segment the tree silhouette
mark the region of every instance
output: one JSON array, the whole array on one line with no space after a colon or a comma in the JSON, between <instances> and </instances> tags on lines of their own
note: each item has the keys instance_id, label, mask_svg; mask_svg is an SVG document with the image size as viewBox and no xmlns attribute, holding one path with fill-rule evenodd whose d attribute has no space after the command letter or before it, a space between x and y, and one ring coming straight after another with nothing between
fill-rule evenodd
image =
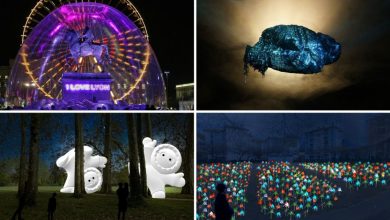
<instances>
[{"instance_id":1,"label":"tree silhouette","mask_svg":"<svg viewBox=\"0 0 390 220\"><path fill-rule=\"evenodd\" d=\"M193 179L193 172L194 168L193 166L194 160L193 162L194 156L194 144L193 146L194 131L193 133L194 127L193 114L188 114L186 120L187 121L186 136L185 141L186 139L186 146L184 154L183 167L184 175L186 178L186 183L181 192L183 194L193 194L194 190Z\"/></svg>"},{"instance_id":2,"label":"tree silhouette","mask_svg":"<svg viewBox=\"0 0 390 220\"><path fill-rule=\"evenodd\" d=\"M82 121L82 115L80 114L75 114L75 181L74 192L73 196L76 198L81 198L84 193L85 195L84 178L84 149L83 142Z\"/></svg>"},{"instance_id":3,"label":"tree silhouette","mask_svg":"<svg viewBox=\"0 0 390 220\"><path fill-rule=\"evenodd\" d=\"M144 197L148 197L149 195L148 196L147 180L145 164L145 160L142 141L143 140L142 129L142 121L141 114L137 114L136 117L136 130L138 142L138 151L140 168L141 186L142 194Z\"/></svg>"},{"instance_id":4,"label":"tree silhouette","mask_svg":"<svg viewBox=\"0 0 390 220\"><path fill-rule=\"evenodd\" d=\"M129 162L129 166L130 174L129 172L130 192L130 200L135 201L137 201L142 200L142 196L141 183L139 171L138 145L138 141L136 125L133 114L127 114L128 139L128 148Z\"/></svg>"},{"instance_id":5,"label":"tree silhouette","mask_svg":"<svg viewBox=\"0 0 390 220\"><path fill-rule=\"evenodd\" d=\"M29 159L28 170L28 176L26 189L25 189L27 197L26 198L26 204L30 206L32 206L36 205L36 196L38 189L38 181L39 159L39 134L40 122L40 118L39 114L31 114L30 137Z\"/></svg>"},{"instance_id":6,"label":"tree silhouette","mask_svg":"<svg viewBox=\"0 0 390 220\"><path fill-rule=\"evenodd\" d=\"M20 114L20 132L21 140L20 153L19 170L18 189L18 196L19 196L23 193L25 189L24 188L26 180L26 133L26 129L25 116L24 114Z\"/></svg>"},{"instance_id":7,"label":"tree silhouette","mask_svg":"<svg viewBox=\"0 0 390 220\"><path fill-rule=\"evenodd\" d=\"M111 114L105 114L104 117L104 146L104 155L107 159L106 167L103 170L103 175L102 192L105 193L112 193L111 183L112 175L111 176L112 168L112 131L111 118Z\"/></svg>"}]
</instances>

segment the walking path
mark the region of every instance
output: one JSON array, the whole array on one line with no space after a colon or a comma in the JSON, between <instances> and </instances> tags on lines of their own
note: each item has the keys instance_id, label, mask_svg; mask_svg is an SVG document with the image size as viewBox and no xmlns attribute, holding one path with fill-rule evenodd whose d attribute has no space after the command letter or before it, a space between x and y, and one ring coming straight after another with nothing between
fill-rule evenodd
<instances>
[{"instance_id":1,"label":"walking path","mask_svg":"<svg viewBox=\"0 0 390 220\"><path fill-rule=\"evenodd\" d=\"M255 220L266 219L261 215L260 208L257 204L257 181L256 172L257 174L256 168L257 164L252 164L251 173L247 193L247 198L248 202L246 205L246 213L243 219L246 220Z\"/></svg>"}]
</instances>

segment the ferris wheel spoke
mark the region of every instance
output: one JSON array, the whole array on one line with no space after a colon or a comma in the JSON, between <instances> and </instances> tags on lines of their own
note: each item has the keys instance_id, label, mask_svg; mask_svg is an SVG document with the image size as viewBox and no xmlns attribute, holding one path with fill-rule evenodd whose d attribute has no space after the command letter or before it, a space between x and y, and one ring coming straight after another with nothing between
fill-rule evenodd
<instances>
[{"instance_id":1,"label":"ferris wheel spoke","mask_svg":"<svg viewBox=\"0 0 390 220\"><path fill-rule=\"evenodd\" d=\"M56 96L54 97L57 99L59 99L60 98L62 94L62 90L58 90L58 92Z\"/></svg>"}]
</instances>

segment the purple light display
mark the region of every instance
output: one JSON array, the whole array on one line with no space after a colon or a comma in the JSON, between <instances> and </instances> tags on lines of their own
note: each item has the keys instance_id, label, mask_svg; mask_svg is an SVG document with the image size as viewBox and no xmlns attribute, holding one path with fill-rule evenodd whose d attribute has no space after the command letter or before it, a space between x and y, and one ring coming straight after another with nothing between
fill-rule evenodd
<instances>
[{"instance_id":1,"label":"purple light display","mask_svg":"<svg viewBox=\"0 0 390 220\"><path fill-rule=\"evenodd\" d=\"M165 82L156 57L148 41L135 23L118 10L105 4L89 2L67 3L54 10L36 25L25 40L17 56L9 78L10 82L7 91L8 100L30 100L35 103L43 99L67 99L69 94L97 92L101 92L102 97L116 102L120 101L131 104L146 104L158 106L166 106ZM87 27L92 33L93 45L105 45L101 55L108 56L109 62L100 62L99 56L96 56L99 72L110 73L110 81L102 84L98 81L84 78L79 82L75 76L71 80L64 78L64 73L71 72L82 75L86 73L72 69L78 62L70 53L68 36L70 31L75 32L79 37ZM24 88L25 83L34 83L36 88Z\"/></svg>"},{"instance_id":2,"label":"purple light display","mask_svg":"<svg viewBox=\"0 0 390 220\"><path fill-rule=\"evenodd\" d=\"M87 100L95 102L98 101L107 101L111 100L111 93L110 95L112 81L110 73L86 73L80 74L78 73L68 72L63 74L62 82L63 86L62 93L63 91L63 99L67 101L80 101Z\"/></svg>"},{"instance_id":3,"label":"purple light display","mask_svg":"<svg viewBox=\"0 0 390 220\"><path fill-rule=\"evenodd\" d=\"M69 91L110 91L110 85L100 84L66 84L65 87L66 90Z\"/></svg>"}]
</instances>

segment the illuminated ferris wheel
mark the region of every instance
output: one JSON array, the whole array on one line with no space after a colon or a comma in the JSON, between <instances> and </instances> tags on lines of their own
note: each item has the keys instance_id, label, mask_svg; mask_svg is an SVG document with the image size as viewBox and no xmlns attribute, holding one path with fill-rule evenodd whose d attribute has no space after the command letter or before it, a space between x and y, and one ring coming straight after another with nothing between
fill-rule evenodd
<instances>
[{"instance_id":1,"label":"illuminated ferris wheel","mask_svg":"<svg viewBox=\"0 0 390 220\"><path fill-rule=\"evenodd\" d=\"M10 76L10 85L7 91L8 99L21 99L29 103L37 102L43 99L50 99L61 100L64 96L62 83L64 75L70 72L78 74L91 73L109 73L111 81L110 94L111 100L117 103L122 101L129 104L145 104L159 106L166 105L165 85L162 73L156 57L149 43L147 30L144 22L140 14L133 4L129 0L105 1L82 1L40 0L31 11L23 27L22 44Z\"/></svg>"},{"instance_id":2,"label":"illuminated ferris wheel","mask_svg":"<svg viewBox=\"0 0 390 220\"><path fill-rule=\"evenodd\" d=\"M113 7L120 10L124 14L128 16L137 26L142 32L147 40L149 39L148 33L143 19L141 15L134 5L128 0L102 0L98 1L86 0L85 1L81 0L40 0L32 9L26 20L25 24L23 26L23 31L21 37L21 42L23 43L28 35L35 26L51 12L65 4L75 3L80 2L99 2Z\"/></svg>"}]
</instances>

